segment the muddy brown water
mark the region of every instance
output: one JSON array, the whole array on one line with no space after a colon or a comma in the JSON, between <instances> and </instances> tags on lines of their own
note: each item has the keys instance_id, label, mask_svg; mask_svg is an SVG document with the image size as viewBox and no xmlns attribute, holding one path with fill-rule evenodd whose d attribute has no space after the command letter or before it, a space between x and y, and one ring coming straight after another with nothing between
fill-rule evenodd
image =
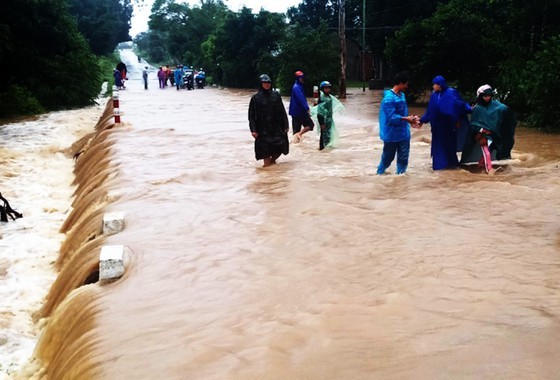
<instances>
[{"instance_id":1,"label":"muddy brown water","mask_svg":"<svg viewBox=\"0 0 560 380\"><path fill-rule=\"evenodd\" d=\"M345 101L346 113L335 118L342 137L339 148L319 152L316 133L308 133L300 144L290 144L290 155L280 157L279 164L263 170L254 159L247 119L247 107L252 91L158 89L152 72L149 91L143 89L134 54L124 51L131 77L120 97L122 124L110 135L114 142L111 152L116 177L107 184L109 191L119 195L106 209L126 213L126 230L105 240L107 244L124 244L127 254L127 274L115 283L83 285L73 297L76 310L91 310L86 323L72 326L77 339L74 354L60 361L58 373L79 373L95 379L490 379L502 378L555 379L560 372L560 259L559 138L520 128L511 160L494 176L468 170L432 171L429 153L429 127L413 133L409 171L405 176L374 175L383 148L378 136L377 112L381 93L354 89ZM72 308L67 304L50 318L60 318Z\"/></svg>"}]
</instances>

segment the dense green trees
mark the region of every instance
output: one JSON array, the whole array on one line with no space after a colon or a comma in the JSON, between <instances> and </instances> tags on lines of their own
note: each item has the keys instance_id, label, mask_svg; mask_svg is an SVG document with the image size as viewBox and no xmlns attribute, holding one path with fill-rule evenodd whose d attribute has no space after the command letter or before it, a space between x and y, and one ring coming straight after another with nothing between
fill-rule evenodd
<instances>
[{"instance_id":1,"label":"dense green trees","mask_svg":"<svg viewBox=\"0 0 560 380\"><path fill-rule=\"evenodd\" d=\"M326 23L322 23L316 28L312 29L308 27L297 24L289 28L287 33L281 42L281 47L279 55L279 59L282 63L278 75L278 86L281 88L282 92L287 94L294 82L294 72L301 69L306 75L305 84L306 94L312 94L312 85L317 85L324 80L328 80L336 86L339 77L340 65L338 43L337 37L333 32L328 30Z\"/></svg>"},{"instance_id":2,"label":"dense green trees","mask_svg":"<svg viewBox=\"0 0 560 380\"><path fill-rule=\"evenodd\" d=\"M414 76L418 91L428 87L433 76L443 74L463 92L473 98L477 87L487 82L497 88L500 97L516 110L521 119L536 127L560 130L559 106L560 100L560 80L557 71L560 55L559 41L560 27L556 20L560 13L560 0L545 1L527 0L453 0L440 4L432 16L419 20L411 20L389 40L385 53L394 71L407 68Z\"/></svg>"},{"instance_id":3,"label":"dense green trees","mask_svg":"<svg viewBox=\"0 0 560 380\"><path fill-rule=\"evenodd\" d=\"M155 62L165 64L184 64L199 67L205 64L202 46L218 28L222 25L226 15L230 12L221 0L202 0L199 5L191 7L187 4L178 3L174 0L157 0L153 2L149 24L150 31L136 37L135 42L142 51Z\"/></svg>"},{"instance_id":4,"label":"dense green trees","mask_svg":"<svg viewBox=\"0 0 560 380\"><path fill-rule=\"evenodd\" d=\"M557 71L560 66L560 36L555 36L543 41L534 57L518 66L514 63L500 75L500 82L504 87L511 90L508 96L508 102L514 105L516 110L524 115L524 119L528 125L551 131L560 131L560 78Z\"/></svg>"},{"instance_id":5,"label":"dense green trees","mask_svg":"<svg viewBox=\"0 0 560 380\"><path fill-rule=\"evenodd\" d=\"M257 14L253 14L250 9L244 7L238 14L230 12L219 29L215 33L212 46L207 49L207 57L216 64L214 71L221 82L229 86L240 87L255 87L258 75L265 72L275 76L278 70L275 56L278 52L279 42L283 35L285 27L284 16L280 14L261 11Z\"/></svg>"},{"instance_id":6,"label":"dense green trees","mask_svg":"<svg viewBox=\"0 0 560 380\"><path fill-rule=\"evenodd\" d=\"M99 70L96 58L91 52L85 40L77 31L74 21L68 12L65 0L19 0L2 5L0 16L0 26L2 30L3 42L0 47L0 60L4 79L0 85L0 116L27 113L36 113L48 110L76 107L91 103L99 92Z\"/></svg>"},{"instance_id":7,"label":"dense green trees","mask_svg":"<svg viewBox=\"0 0 560 380\"><path fill-rule=\"evenodd\" d=\"M90 46L93 53L97 55L107 55L112 53L119 42L130 40L129 32L130 28L130 22L133 10L130 0L68 0L69 4L69 11L76 20L79 32L82 34Z\"/></svg>"},{"instance_id":8,"label":"dense green trees","mask_svg":"<svg viewBox=\"0 0 560 380\"><path fill-rule=\"evenodd\" d=\"M96 7L103 3L110 7L109 12L118 18L118 22L107 14L103 14L89 18L91 23L99 34L91 35L87 41L79 31L75 20L81 17L71 14L69 0L17 0L0 4L0 64L4 78L0 83L0 117L40 113L46 111L73 108L92 104L100 91L102 78L100 60L92 52L92 48L109 53L114 51L119 38L127 39L131 13L124 10L129 0L120 0L94 1L90 4L83 2L79 7ZM98 39L109 39L105 33L108 27L105 22L112 27L113 38L102 49Z\"/></svg>"},{"instance_id":9,"label":"dense green trees","mask_svg":"<svg viewBox=\"0 0 560 380\"><path fill-rule=\"evenodd\" d=\"M326 23L328 27L337 28L338 24L338 1L328 0L303 0L297 7L291 7L287 10L287 14L290 24L294 25L298 25L312 29L319 27L322 23Z\"/></svg>"}]
</instances>

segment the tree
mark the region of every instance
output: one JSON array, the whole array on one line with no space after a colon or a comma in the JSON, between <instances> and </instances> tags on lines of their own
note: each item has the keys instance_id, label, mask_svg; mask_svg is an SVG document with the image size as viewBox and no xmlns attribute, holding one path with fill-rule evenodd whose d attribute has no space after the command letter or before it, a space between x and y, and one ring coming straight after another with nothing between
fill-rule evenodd
<instances>
[{"instance_id":1,"label":"tree","mask_svg":"<svg viewBox=\"0 0 560 380\"><path fill-rule=\"evenodd\" d=\"M305 88L307 95L311 95L313 85L317 85L324 80L328 80L332 83L337 83L340 75L339 56L339 49L337 35L328 30L326 23L322 23L319 27L313 29L299 25L294 25L290 27L286 35L281 42L278 56L280 69L276 83L281 88L282 92L289 93L294 81L294 72L301 69L306 75Z\"/></svg>"},{"instance_id":2,"label":"tree","mask_svg":"<svg viewBox=\"0 0 560 380\"><path fill-rule=\"evenodd\" d=\"M260 73L266 72L273 76L275 56L278 52L278 43L283 35L285 26L283 15L262 10L256 15L252 13L250 9L243 7L239 13L229 13L223 25L216 33L212 41L213 47L212 57L220 71L218 75L224 85L236 87L254 87Z\"/></svg>"},{"instance_id":3,"label":"tree","mask_svg":"<svg viewBox=\"0 0 560 380\"><path fill-rule=\"evenodd\" d=\"M176 63L200 66L204 65L204 58L202 46L209 37L223 22L226 16L230 12L221 0L201 0L199 5L191 7L187 4L177 3L173 0L156 0L153 5L149 23L149 30L148 35L157 34L157 38L144 38L144 42L149 46L152 42L158 41L164 49L166 58ZM150 53L158 48L152 46L147 49L148 56L153 59Z\"/></svg>"},{"instance_id":4,"label":"tree","mask_svg":"<svg viewBox=\"0 0 560 380\"><path fill-rule=\"evenodd\" d=\"M5 78L0 84L0 116L11 114L34 113L44 110L52 110L79 107L93 103L99 92L100 86L100 70L96 58L91 52L84 38L78 33L76 25L68 11L65 0L21 0L2 4L0 11L0 28L3 42L0 47L0 64Z\"/></svg>"},{"instance_id":5,"label":"tree","mask_svg":"<svg viewBox=\"0 0 560 380\"><path fill-rule=\"evenodd\" d=\"M336 28L338 24L338 2L330 0L304 0L298 6L287 8L287 16L291 25L298 24L304 27L316 28L320 26L321 23L326 23L328 27Z\"/></svg>"},{"instance_id":6,"label":"tree","mask_svg":"<svg viewBox=\"0 0 560 380\"><path fill-rule=\"evenodd\" d=\"M528 126L551 131L560 131L560 78L557 71L560 66L560 34L541 43L535 56L521 67L508 67L500 79L502 86L511 89L505 100L525 116Z\"/></svg>"},{"instance_id":7,"label":"tree","mask_svg":"<svg viewBox=\"0 0 560 380\"><path fill-rule=\"evenodd\" d=\"M108 55L114 51L119 42L130 40L129 32L131 19L133 9L130 0L69 0L69 6L70 12L75 18L80 32L88 42L94 54L101 55Z\"/></svg>"},{"instance_id":8,"label":"tree","mask_svg":"<svg viewBox=\"0 0 560 380\"><path fill-rule=\"evenodd\" d=\"M557 113L552 111L556 106L558 83L555 72L558 51L556 47L560 33L560 27L552 16L560 14L560 1L556 0L550 2L509 0L452 0L445 4L441 4L431 17L417 21L410 21L389 40L385 52L395 70L408 69L414 74L416 83L424 84L416 90L426 90L431 84L431 78L437 74L442 74L463 92L474 95L476 88L486 82L498 88L499 98L507 98L508 104L533 126L558 128ZM539 89L532 92L529 87Z\"/></svg>"},{"instance_id":9,"label":"tree","mask_svg":"<svg viewBox=\"0 0 560 380\"><path fill-rule=\"evenodd\" d=\"M391 37L408 21L416 21L425 19L431 16L439 3L446 2L448 0L411 0L404 2L400 0L366 0L366 15L367 25L366 44L370 46L374 54L379 56L383 55L386 44L386 40Z\"/></svg>"},{"instance_id":10,"label":"tree","mask_svg":"<svg viewBox=\"0 0 560 380\"><path fill-rule=\"evenodd\" d=\"M168 56L167 52L165 48L165 35L160 32L155 32L144 32L137 35L134 41L140 51L142 51L144 55L148 57L150 61L162 63L168 61Z\"/></svg>"},{"instance_id":11,"label":"tree","mask_svg":"<svg viewBox=\"0 0 560 380\"><path fill-rule=\"evenodd\" d=\"M439 73L464 92L472 93L479 86L484 83L495 83L498 76L497 66L510 55L513 47L506 43L507 38L496 25L493 16L496 9L493 3L483 0L453 0L448 3L440 5L434 15L421 21L410 21L388 41L385 53L392 66L392 71L409 70L415 77L416 90L421 90L431 87L431 79Z\"/></svg>"}]
</instances>

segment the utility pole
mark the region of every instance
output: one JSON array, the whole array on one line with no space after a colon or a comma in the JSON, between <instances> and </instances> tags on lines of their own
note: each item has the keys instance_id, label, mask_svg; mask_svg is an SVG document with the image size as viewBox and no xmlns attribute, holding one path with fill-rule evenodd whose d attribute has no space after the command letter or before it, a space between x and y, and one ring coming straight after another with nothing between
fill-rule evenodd
<instances>
[{"instance_id":1,"label":"utility pole","mask_svg":"<svg viewBox=\"0 0 560 380\"><path fill-rule=\"evenodd\" d=\"M362 70L363 88L363 92L365 92L366 73L365 70L366 59L365 54L366 51L365 46L365 36L366 14L366 0L363 0L363 5L362 26Z\"/></svg>"},{"instance_id":2,"label":"utility pole","mask_svg":"<svg viewBox=\"0 0 560 380\"><path fill-rule=\"evenodd\" d=\"M339 28L340 50L340 68L341 68L339 84L339 99L346 99L346 50L345 27L345 4L346 0L339 0Z\"/></svg>"}]
</instances>

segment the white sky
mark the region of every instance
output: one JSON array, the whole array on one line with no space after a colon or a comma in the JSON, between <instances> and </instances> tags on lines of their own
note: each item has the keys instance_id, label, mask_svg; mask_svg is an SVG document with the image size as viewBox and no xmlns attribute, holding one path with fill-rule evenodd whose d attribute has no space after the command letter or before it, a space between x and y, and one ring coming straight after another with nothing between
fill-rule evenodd
<instances>
[{"instance_id":1,"label":"white sky","mask_svg":"<svg viewBox=\"0 0 560 380\"><path fill-rule=\"evenodd\" d=\"M302 0L222 0L232 11L237 11L244 6L253 9L254 12L258 12L261 8L261 7L268 11L284 13L289 7L299 5ZM134 4L134 10L133 17L131 21L131 26L130 35L133 37L139 33L149 30L147 25L153 0L145 0L143 5L140 7ZM177 0L177 2L185 2L191 5L196 5L200 4L200 0L189 0L185 1Z\"/></svg>"}]
</instances>

